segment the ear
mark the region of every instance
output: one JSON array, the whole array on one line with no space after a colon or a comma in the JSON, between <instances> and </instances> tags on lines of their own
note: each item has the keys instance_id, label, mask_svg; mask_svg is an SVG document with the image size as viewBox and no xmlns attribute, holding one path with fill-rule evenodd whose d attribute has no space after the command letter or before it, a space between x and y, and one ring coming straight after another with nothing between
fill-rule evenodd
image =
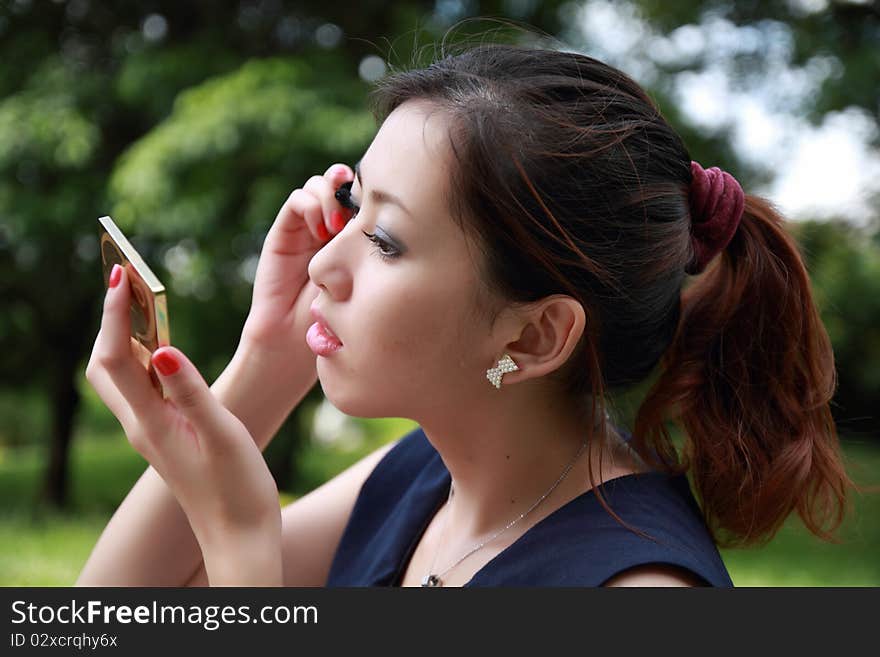
<instances>
[{"instance_id":1,"label":"ear","mask_svg":"<svg viewBox=\"0 0 880 657\"><path fill-rule=\"evenodd\" d=\"M515 316L518 327L518 336L506 344L499 358L505 353L509 354L520 369L504 375L503 383L515 383L547 375L561 367L568 359L574 350L584 331L586 319L582 304L570 296L558 294L549 296L525 307Z\"/></svg>"}]
</instances>

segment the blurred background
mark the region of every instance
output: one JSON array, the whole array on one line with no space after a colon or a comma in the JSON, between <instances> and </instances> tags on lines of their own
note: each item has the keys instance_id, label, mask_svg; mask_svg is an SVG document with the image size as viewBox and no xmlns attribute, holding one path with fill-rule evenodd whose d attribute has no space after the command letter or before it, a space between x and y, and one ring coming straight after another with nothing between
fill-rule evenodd
<instances>
[{"instance_id":1,"label":"blurred background","mask_svg":"<svg viewBox=\"0 0 880 657\"><path fill-rule=\"evenodd\" d=\"M247 310L261 242L286 194L335 161L355 162L377 129L365 103L370 84L391 69L426 59L451 25L471 16L497 17L527 24L554 38L554 47L583 52L620 67L647 88L684 137L695 160L733 170L748 191L766 195L786 212L803 251L836 355L839 385L833 408L851 475L858 483L880 482L880 2L852 0L636 1L455 0L337 3L304 0L190 1L3 0L0 4L0 548L0 585L72 585L107 520L146 466L85 380L84 369L98 326L103 293L96 218L110 213L167 286L172 337L211 382L232 356ZM793 518L767 547L722 552L736 585L864 586L880 584L880 502L877 495L857 496L837 545L811 538ZM317 384L265 452L285 503L302 495L379 445L414 427L407 419L361 420L345 416L326 403ZM498 22L466 22L447 37L450 42L491 29L495 40L523 41L525 34Z\"/></svg>"}]
</instances>

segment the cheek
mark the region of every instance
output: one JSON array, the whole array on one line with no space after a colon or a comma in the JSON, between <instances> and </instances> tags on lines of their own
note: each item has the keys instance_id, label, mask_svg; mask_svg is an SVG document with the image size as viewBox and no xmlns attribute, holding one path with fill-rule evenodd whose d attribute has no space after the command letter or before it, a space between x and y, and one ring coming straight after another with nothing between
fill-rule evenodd
<instances>
[{"instance_id":1,"label":"cheek","mask_svg":"<svg viewBox=\"0 0 880 657\"><path fill-rule=\"evenodd\" d=\"M391 362L410 364L410 369L425 365L435 358L435 354L444 348L443 340L448 334L449 311L443 312L438 306L422 303L414 302L406 305L397 312L390 314L390 320L374 327L373 335L377 336L384 356L395 360ZM377 314L376 321L381 321Z\"/></svg>"},{"instance_id":2,"label":"cheek","mask_svg":"<svg viewBox=\"0 0 880 657\"><path fill-rule=\"evenodd\" d=\"M362 337L370 336L369 341L359 342L357 359L373 379L373 373L380 372L382 381L393 382L397 385L422 387L430 384L431 380L446 379L448 371L457 367L465 349L465 343L462 339L463 330L457 323L459 316L452 301L442 295L409 295L399 295L398 302L383 308L376 308L369 315Z\"/></svg>"},{"instance_id":3,"label":"cheek","mask_svg":"<svg viewBox=\"0 0 880 657\"><path fill-rule=\"evenodd\" d=\"M470 312L474 304L473 285L466 262L434 261L430 263L390 269L377 265L375 270L357 272L351 307L355 321L347 328L352 334L346 343L351 346L332 373L328 367L326 382L333 387L369 392L376 399L414 402L418 399L460 389L471 381L479 385L481 375L492 363L483 365L480 350L481 339L485 339ZM436 276L437 271L448 272L443 276Z\"/></svg>"}]
</instances>

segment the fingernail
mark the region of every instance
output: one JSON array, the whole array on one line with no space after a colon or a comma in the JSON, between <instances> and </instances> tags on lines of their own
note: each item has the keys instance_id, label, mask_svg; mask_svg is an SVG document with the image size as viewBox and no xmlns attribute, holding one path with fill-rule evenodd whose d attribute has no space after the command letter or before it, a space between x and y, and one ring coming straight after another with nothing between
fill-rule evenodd
<instances>
[{"instance_id":1,"label":"fingernail","mask_svg":"<svg viewBox=\"0 0 880 657\"><path fill-rule=\"evenodd\" d=\"M318 225L317 232L320 240L325 241L329 239L329 234L327 229L323 222Z\"/></svg>"},{"instance_id":2,"label":"fingernail","mask_svg":"<svg viewBox=\"0 0 880 657\"><path fill-rule=\"evenodd\" d=\"M345 221L342 212L339 210L333 210L331 214L331 224L335 232L338 233L344 229L345 225Z\"/></svg>"},{"instance_id":3,"label":"fingernail","mask_svg":"<svg viewBox=\"0 0 880 657\"><path fill-rule=\"evenodd\" d=\"M156 369L164 376L168 376L176 373L179 369L180 365L178 361L171 353L164 351L158 351L152 357L152 361Z\"/></svg>"},{"instance_id":4,"label":"fingernail","mask_svg":"<svg viewBox=\"0 0 880 657\"><path fill-rule=\"evenodd\" d=\"M111 270L108 280L108 286L111 288L115 288L118 284L121 278L122 270L119 264L114 264Z\"/></svg>"}]
</instances>

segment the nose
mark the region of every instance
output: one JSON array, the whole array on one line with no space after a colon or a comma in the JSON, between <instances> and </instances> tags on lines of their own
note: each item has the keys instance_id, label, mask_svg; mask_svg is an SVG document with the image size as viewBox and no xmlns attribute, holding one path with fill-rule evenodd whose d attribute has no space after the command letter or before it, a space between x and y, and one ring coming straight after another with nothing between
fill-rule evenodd
<instances>
[{"instance_id":1,"label":"nose","mask_svg":"<svg viewBox=\"0 0 880 657\"><path fill-rule=\"evenodd\" d=\"M307 269L310 280L335 300L345 299L350 293L352 285L352 269L351 264L352 250L349 237L353 231L349 229L349 225L353 222L349 221L341 232L332 237L323 247L316 252L310 260Z\"/></svg>"}]
</instances>

